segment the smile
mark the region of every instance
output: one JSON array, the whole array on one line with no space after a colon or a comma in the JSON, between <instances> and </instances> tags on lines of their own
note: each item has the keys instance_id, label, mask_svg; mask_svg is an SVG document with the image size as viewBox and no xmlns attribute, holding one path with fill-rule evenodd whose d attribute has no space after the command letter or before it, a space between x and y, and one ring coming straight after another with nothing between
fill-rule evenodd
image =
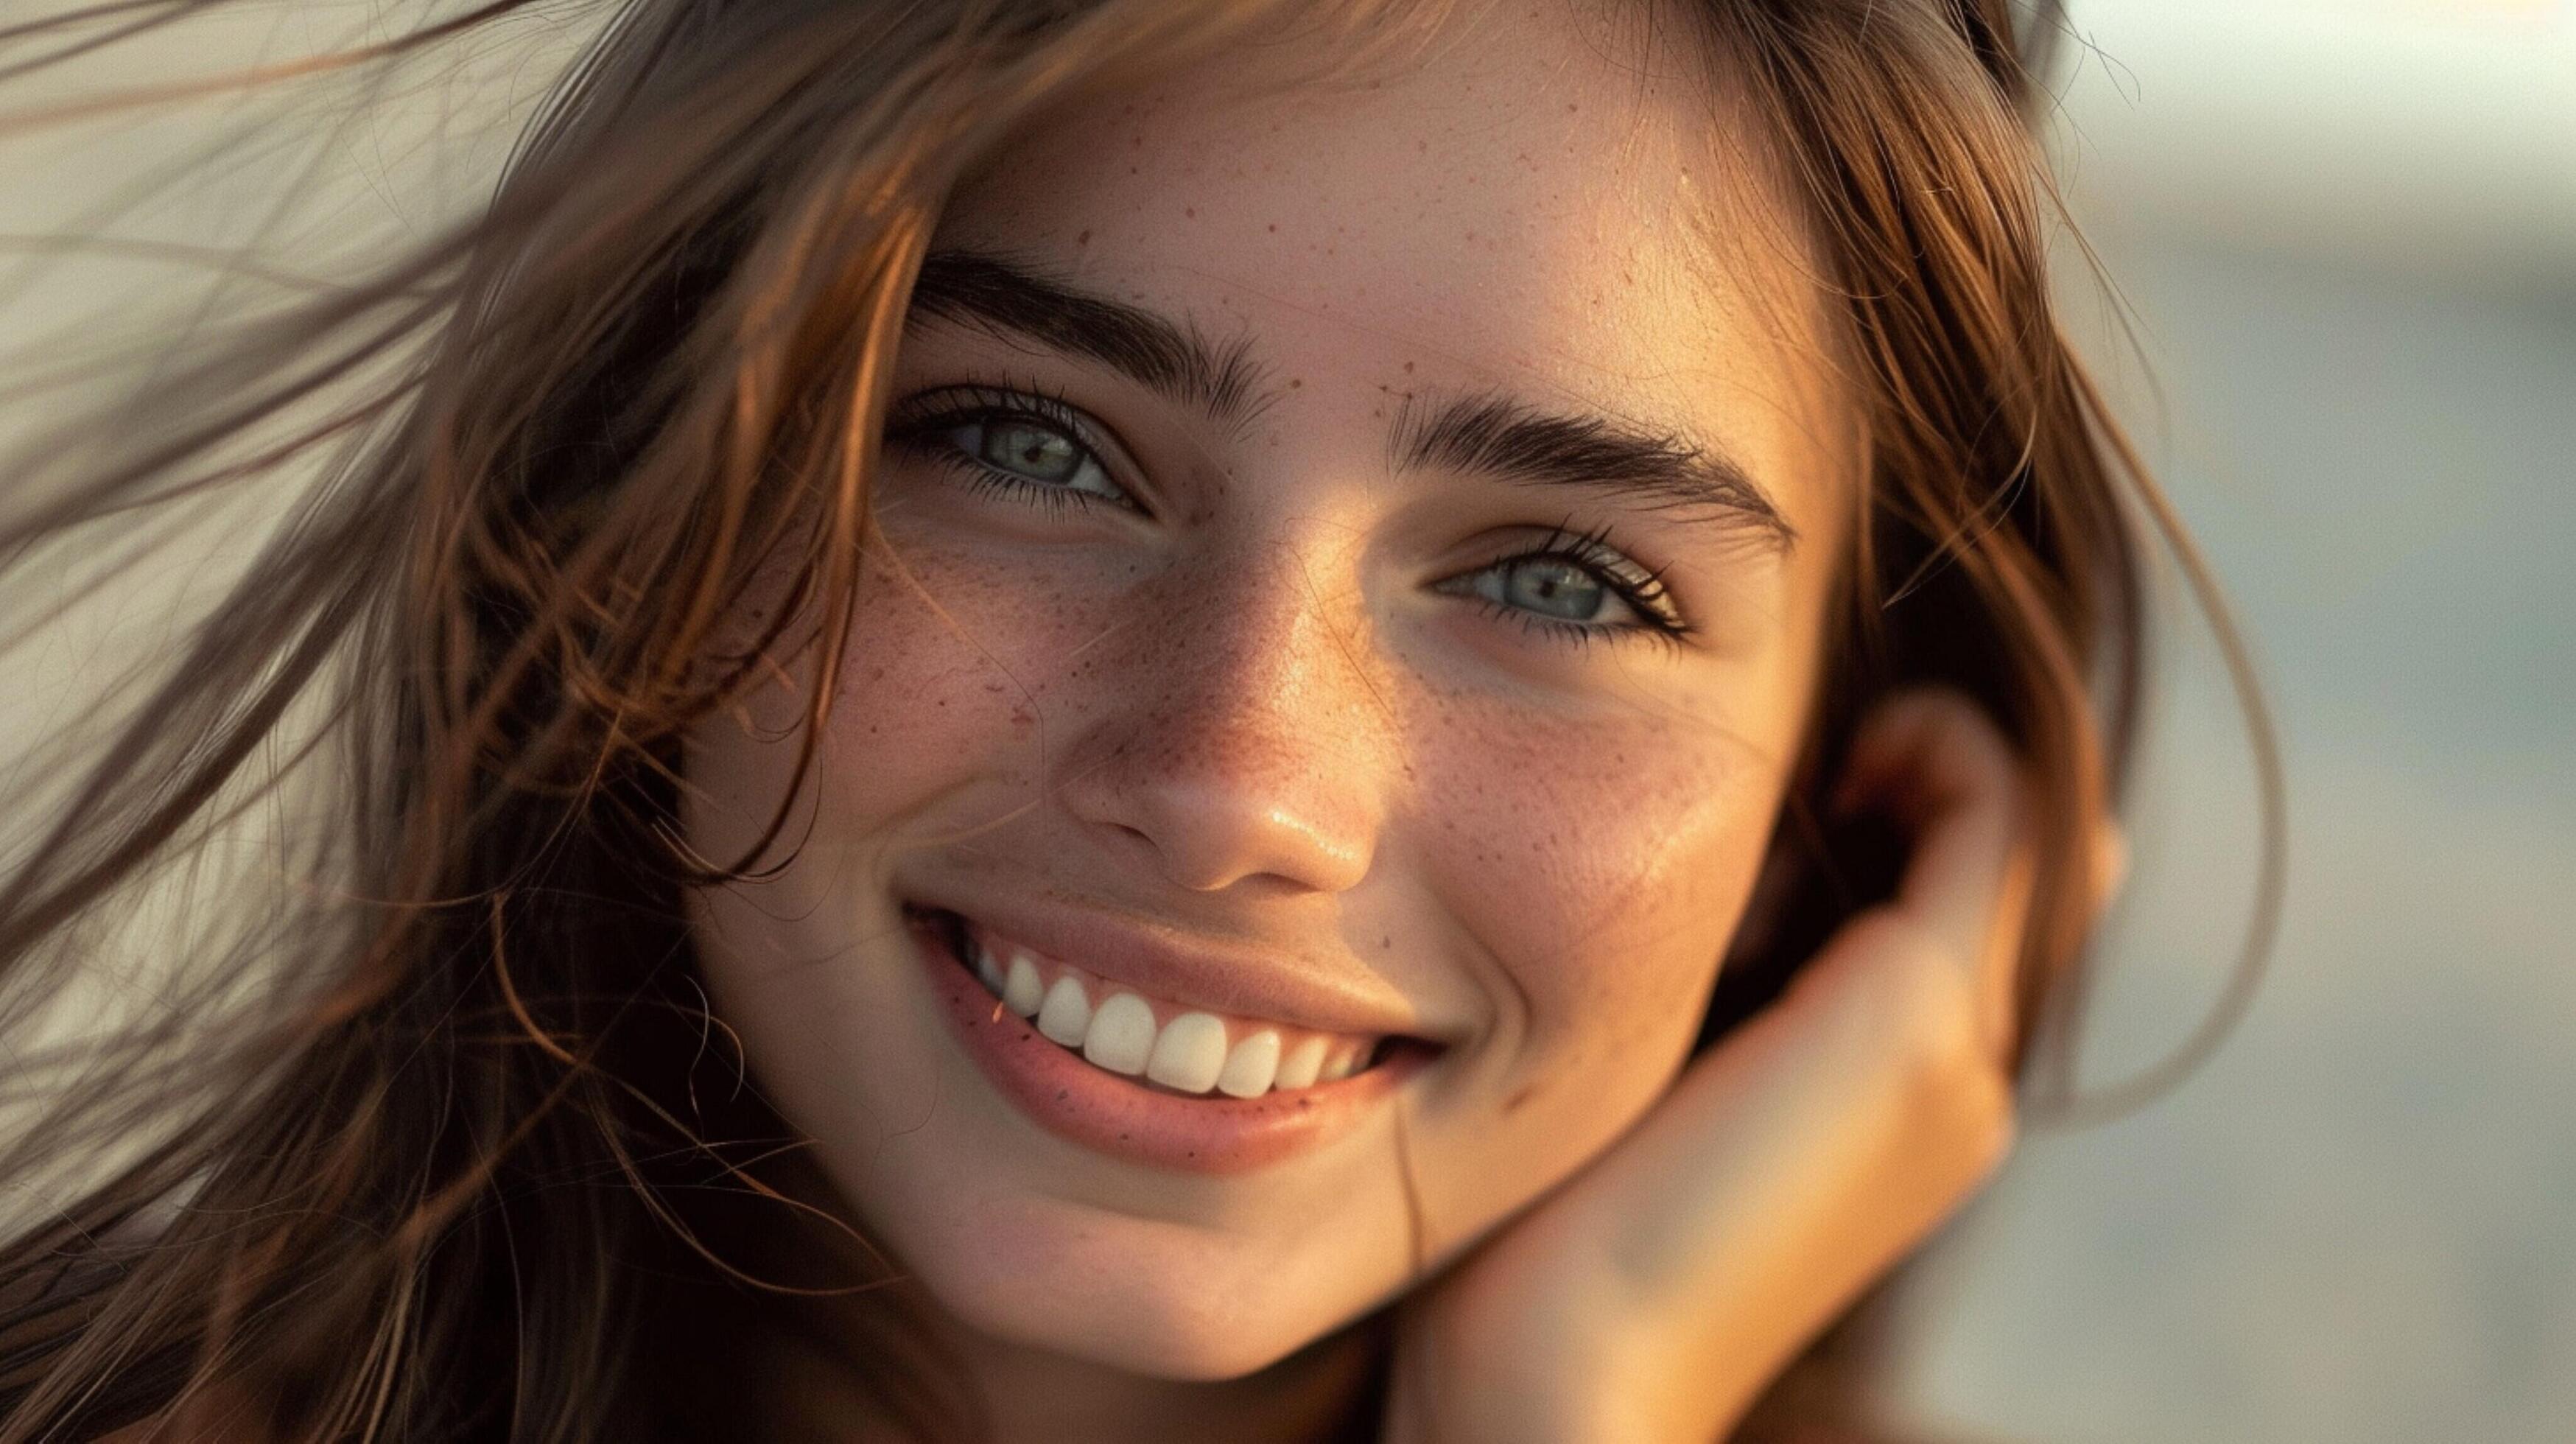
<instances>
[{"instance_id":1,"label":"smile","mask_svg":"<svg viewBox=\"0 0 2576 1444\"><path fill-rule=\"evenodd\" d=\"M961 917L958 954L969 961L979 981L1009 1012L1035 1020L1038 1033L1107 1071L1194 1096L1216 1091L1238 1098L1257 1098L1274 1090L1296 1090L1349 1077L1377 1061L1383 1037L1332 1034L1265 1020L1189 1008L1104 979L996 936Z\"/></svg>"},{"instance_id":2,"label":"smile","mask_svg":"<svg viewBox=\"0 0 2576 1444\"><path fill-rule=\"evenodd\" d=\"M1276 1161L1349 1132L1440 1050L1436 1044L1393 1034L1326 1030L1250 1014L1179 1002L1037 951L963 915L939 909L907 908L907 917L951 1026L1000 1092L1051 1133L1131 1161L1193 1172L1233 1172Z\"/></svg>"}]
</instances>

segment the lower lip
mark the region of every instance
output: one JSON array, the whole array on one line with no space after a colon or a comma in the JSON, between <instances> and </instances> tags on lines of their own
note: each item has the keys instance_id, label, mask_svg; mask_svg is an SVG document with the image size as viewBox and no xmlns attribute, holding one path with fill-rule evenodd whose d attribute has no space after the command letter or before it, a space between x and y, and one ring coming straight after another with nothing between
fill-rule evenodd
<instances>
[{"instance_id":1,"label":"lower lip","mask_svg":"<svg viewBox=\"0 0 2576 1444\"><path fill-rule=\"evenodd\" d=\"M1039 1125L1067 1140L1128 1161L1175 1171L1220 1175L1251 1171L1318 1148L1354 1130L1432 1055L1425 1049L1401 1045L1380 1063L1347 1079L1243 1100L1220 1094L1188 1096L1162 1092L1098 1068L1038 1033L1028 1020L1010 1012L957 960L943 926L915 916L910 927L942 1011L967 1051L1004 1095Z\"/></svg>"}]
</instances>

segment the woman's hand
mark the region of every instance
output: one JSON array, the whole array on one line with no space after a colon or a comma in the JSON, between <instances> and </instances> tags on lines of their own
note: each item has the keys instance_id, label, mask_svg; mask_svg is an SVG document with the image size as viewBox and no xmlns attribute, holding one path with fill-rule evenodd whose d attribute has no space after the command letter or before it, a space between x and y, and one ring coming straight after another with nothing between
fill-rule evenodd
<instances>
[{"instance_id":1,"label":"woman's hand","mask_svg":"<svg viewBox=\"0 0 2576 1444\"><path fill-rule=\"evenodd\" d=\"M1887 705L1862 729L1838 803L1886 810L1911 832L1913 848L1896 898L1849 920L1775 1004L1690 1066L1669 1094L1608 1152L1401 1308L1386 1438L1420 1444L1454 1441L1711 1440L1725 1432L1794 1352L1972 1195L2005 1156L2015 1132L2008 1051L2013 973L2026 919L2035 864L2020 770L2006 742L1980 709L1953 693L1913 693Z\"/></svg>"}]
</instances>

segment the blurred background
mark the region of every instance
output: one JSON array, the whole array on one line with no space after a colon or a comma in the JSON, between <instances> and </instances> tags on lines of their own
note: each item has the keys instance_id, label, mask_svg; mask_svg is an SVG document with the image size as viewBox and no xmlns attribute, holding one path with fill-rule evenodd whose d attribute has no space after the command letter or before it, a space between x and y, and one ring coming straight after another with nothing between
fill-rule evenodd
<instances>
[{"instance_id":1,"label":"blurred background","mask_svg":"<svg viewBox=\"0 0 2576 1444\"><path fill-rule=\"evenodd\" d=\"M1941 1437L2061 1441L2576 1440L2576 659L2576 5L2564 0L2071 0L2049 133L2071 208L2131 313L2126 332L2068 252L2060 271L2069 316L2229 590L2277 709L2290 778L2291 870L2283 928L2267 979L2233 1040L2162 1103L2086 1131L2032 1131L1995 1192L1946 1240L1917 1299L1903 1398ZM2135 794L2133 882L2112 922L2105 983L2084 1032L2084 1077L2114 1082L2173 1048L2221 992L2251 900L2254 780L2219 658L2204 628L2176 625L2159 671L2164 690Z\"/></svg>"},{"instance_id":2,"label":"blurred background","mask_svg":"<svg viewBox=\"0 0 2576 1444\"><path fill-rule=\"evenodd\" d=\"M2071 237L2060 262L2068 317L2228 587L2271 693L2288 759L2292 856L2286 916L2267 980L2229 1045L2153 1108L2089 1130L2033 1129L1997 1189L1943 1241L1914 1296L1899 1398L1939 1438L2035 1441L2576 1440L2576 619L2576 0L2072 0L2047 129L2072 211L2115 288L2096 287ZM582 32L540 16L374 95L307 94L312 126L231 102L62 130L0 150L1 244L64 230L151 242L0 273L9 381L132 346L182 349L190 320L128 302L195 259L171 246L253 247L296 268L223 276L205 314L283 299L470 205ZM2255 777L2217 652L2175 587L2149 753L2136 785L2135 861L2084 1040L2084 1077L2111 1083L2171 1053L2225 989L2253 898ZM213 596L263 528L259 497L232 530L202 528L150 586L80 606L45 647L104 690L167 645L168 596ZM296 54L409 8L287 0L187 30L183 46L121 56L137 75L203 73L213 55ZM33 743L69 713L67 689L0 689L0 738ZM133 190L103 195L93 175L137 175ZM64 94L123 77L71 70ZM0 421L39 427L54 413L38 405ZM188 186L151 170L184 155Z\"/></svg>"}]
</instances>

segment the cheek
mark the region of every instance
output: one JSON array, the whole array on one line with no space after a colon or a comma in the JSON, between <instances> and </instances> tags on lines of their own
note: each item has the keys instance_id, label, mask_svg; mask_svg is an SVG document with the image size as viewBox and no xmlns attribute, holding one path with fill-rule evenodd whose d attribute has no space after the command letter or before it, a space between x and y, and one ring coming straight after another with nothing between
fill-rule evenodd
<instances>
[{"instance_id":1,"label":"cheek","mask_svg":"<svg viewBox=\"0 0 2576 1444\"><path fill-rule=\"evenodd\" d=\"M1764 856L1786 769L1780 757L1800 722L1796 706L1739 707L1732 716L1595 718L1578 725L1534 724L1526 714L1453 730L1430 776L1429 866L1453 924L1470 929L1494 1015L1459 1084L1460 1115L1425 1151L1424 1206L1440 1249L1464 1245L1492 1220L1580 1168L1654 1103L1688 1053L1705 994Z\"/></svg>"},{"instance_id":2,"label":"cheek","mask_svg":"<svg viewBox=\"0 0 2576 1444\"><path fill-rule=\"evenodd\" d=\"M1062 678L1039 670L1045 658L1062 657L1093 622L1059 595L1043 571L977 565L938 547L872 545L859 579L851 626L807 790L779 839L753 865L774 866L793 852L798 860L775 885L797 896L802 882L838 887L879 873L878 864L907 837L970 828L1023 802L1034 791L1048 747L1042 710ZM684 808L691 845L704 855L730 864L761 837L793 776L816 667L811 652L797 657L738 708L705 720L691 740ZM749 614L736 625L747 631L761 620ZM807 623L787 635L811 635Z\"/></svg>"},{"instance_id":3,"label":"cheek","mask_svg":"<svg viewBox=\"0 0 2576 1444\"><path fill-rule=\"evenodd\" d=\"M1505 976L1489 992L1518 1009L1496 1021L1520 1062L1557 1067L1603 1055L1653 1054L1666 1067L1697 1023L1695 1005L1731 935L1766 847L1785 772L1784 745L1795 729L1794 709L1761 716L1740 705L1732 715L1680 716L1667 709L1571 722L1533 721L1527 714L1460 720L1438 755L1429 825L1441 854L1432 869L1453 910Z\"/></svg>"},{"instance_id":4,"label":"cheek","mask_svg":"<svg viewBox=\"0 0 2576 1444\"><path fill-rule=\"evenodd\" d=\"M823 805L814 824L849 844L898 844L910 831L945 832L1025 804L1038 786L1054 742L1045 723L1058 697L1096 665L1081 655L1083 641L1100 637L1108 621L1042 560L1017 564L899 540L891 551L872 547L823 738ZM792 757L792 745L770 749Z\"/></svg>"}]
</instances>

